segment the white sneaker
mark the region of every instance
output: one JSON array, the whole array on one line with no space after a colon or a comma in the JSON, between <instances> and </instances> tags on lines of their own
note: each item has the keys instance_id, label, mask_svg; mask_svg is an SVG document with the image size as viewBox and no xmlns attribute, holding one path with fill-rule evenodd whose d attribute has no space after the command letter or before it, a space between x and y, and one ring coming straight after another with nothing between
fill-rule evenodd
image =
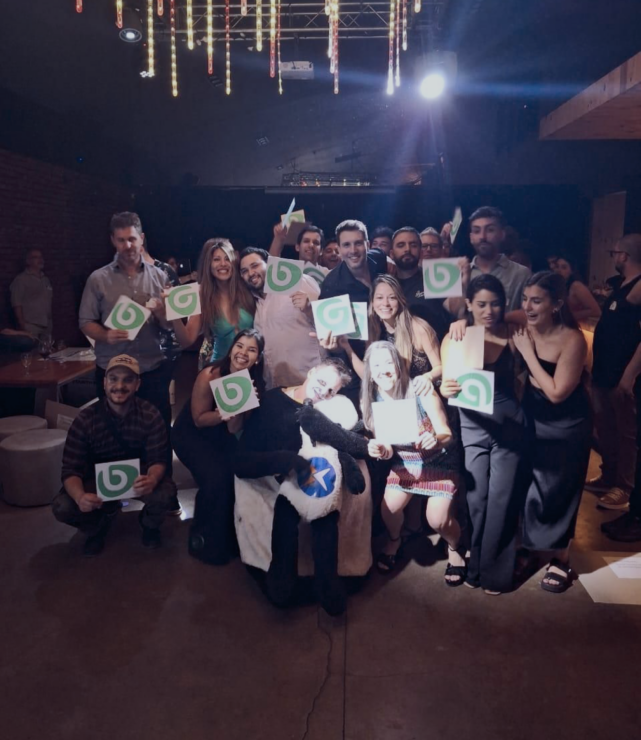
<instances>
[{"instance_id":1,"label":"white sneaker","mask_svg":"<svg viewBox=\"0 0 641 740\"><path fill-rule=\"evenodd\" d=\"M612 510L627 510L629 507L629 502L630 494L617 487L611 487L609 491L600 497L597 503L597 507L600 508Z\"/></svg>"}]
</instances>

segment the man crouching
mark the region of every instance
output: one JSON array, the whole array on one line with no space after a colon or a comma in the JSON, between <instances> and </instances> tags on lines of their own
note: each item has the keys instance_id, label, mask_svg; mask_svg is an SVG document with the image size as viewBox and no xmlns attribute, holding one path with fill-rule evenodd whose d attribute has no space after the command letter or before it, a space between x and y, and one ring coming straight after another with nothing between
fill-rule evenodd
<instances>
[{"instance_id":1,"label":"man crouching","mask_svg":"<svg viewBox=\"0 0 641 740\"><path fill-rule=\"evenodd\" d=\"M130 496L144 501L145 505L138 518L142 529L142 545L154 549L161 546L160 527L176 490L173 480L165 475L168 456L168 440L165 426L160 413L154 405L135 396L140 384L140 372L138 362L127 354L113 357L108 364L104 380L105 397L80 413L73 422L69 430L63 455L62 474L63 489L54 500L52 505L54 516L60 521L76 528L88 536L83 548L83 556L90 557L98 555L104 547L105 538L114 517L121 507L121 500L108 500L118 495L118 490L111 489L107 496L99 497L96 492L96 464L120 461L139 462L140 472L128 485L126 472L116 472L116 481L132 489ZM136 473L135 467L122 465L123 470Z\"/></svg>"}]
</instances>

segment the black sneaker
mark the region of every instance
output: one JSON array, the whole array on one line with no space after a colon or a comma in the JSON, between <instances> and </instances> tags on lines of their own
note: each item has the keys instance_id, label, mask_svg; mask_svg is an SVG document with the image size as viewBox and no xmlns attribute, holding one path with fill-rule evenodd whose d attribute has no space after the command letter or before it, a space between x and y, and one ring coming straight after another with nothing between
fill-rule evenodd
<instances>
[{"instance_id":1,"label":"black sneaker","mask_svg":"<svg viewBox=\"0 0 641 740\"><path fill-rule=\"evenodd\" d=\"M143 527L141 540L144 547L151 549L157 549L162 546L162 542L160 530Z\"/></svg>"},{"instance_id":2,"label":"black sneaker","mask_svg":"<svg viewBox=\"0 0 641 740\"><path fill-rule=\"evenodd\" d=\"M82 552L83 557L90 558L95 557L101 553L104 548L105 542L106 532L102 531L95 535L88 537L84 544Z\"/></svg>"},{"instance_id":3,"label":"black sneaker","mask_svg":"<svg viewBox=\"0 0 641 740\"><path fill-rule=\"evenodd\" d=\"M641 518L629 512L616 519L601 525L602 532L610 539L619 542L629 543L634 542L641 541Z\"/></svg>"}]
</instances>

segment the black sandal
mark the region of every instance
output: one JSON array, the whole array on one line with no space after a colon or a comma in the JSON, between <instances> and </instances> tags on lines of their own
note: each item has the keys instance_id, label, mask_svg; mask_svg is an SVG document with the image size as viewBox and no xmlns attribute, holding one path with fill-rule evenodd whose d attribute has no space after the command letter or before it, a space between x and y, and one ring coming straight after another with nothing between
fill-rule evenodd
<instances>
[{"instance_id":1,"label":"black sandal","mask_svg":"<svg viewBox=\"0 0 641 740\"><path fill-rule=\"evenodd\" d=\"M574 578L574 574L569 565L562 562L555 558L551 560L545 575L540 584L543 590L554 593L563 593L570 587ZM555 567L562 571L564 574L550 572L550 567ZM546 579L549 581L547 584Z\"/></svg>"},{"instance_id":2,"label":"black sandal","mask_svg":"<svg viewBox=\"0 0 641 740\"><path fill-rule=\"evenodd\" d=\"M375 566L379 573L384 574L389 574L395 569L401 552L401 545L394 554L381 553L376 557ZM389 542L396 542L402 539L400 537L393 539L390 538Z\"/></svg>"},{"instance_id":3,"label":"black sandal","mask_svg":"<svg viewBox=\"0 0 641 740\"><path fill-rule=\"evenodd\" d=\"M445 573L445 583L451 587L456 587L465 583L467 574L467 565L459 566L455 566L448 562ZM448 543L448 550L451 552L457 552L463 559L465 562L465 555L460 553L460 548L451 548ZM447 577L449 576L453 576L457 578L457 580L452 580Z\"/></svg>"}]
</instances>

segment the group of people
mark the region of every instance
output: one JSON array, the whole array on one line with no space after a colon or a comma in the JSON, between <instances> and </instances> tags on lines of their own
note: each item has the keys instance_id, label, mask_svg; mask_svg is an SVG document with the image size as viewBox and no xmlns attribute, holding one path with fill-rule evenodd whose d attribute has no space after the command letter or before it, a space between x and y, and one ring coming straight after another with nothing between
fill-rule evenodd
<instances>
[{"instance_id":1,"label":"group of people","mask_svg":"<svg viewBox=\"0 0 641 740\"><path fill-rule=\"evenodd\" d=\"M172 268L149 257L139 217L132 213L116 214L110 225L116 259L88 277L80 308L80 328L95 344L100 402L80 413L70 429L63 461L63 489L53 504L56 517L86 533L85 555L100 553L119 502L106 502L96 494L95 463L138 458L141 471L132 488L145 503L140 518L144 546L159 547L162 516L180 509L171 475L172 448L192 473L198 486L188 552L207 563L224 564L240 552L243 563L258 571L268 597L277 605L290 602L300 575L313 573L319 601L330 614L345 609L344 576L364 576L373 564L383 574L397 569L407 537L416 533L404 515L409 502L424 496L424 522L447 543L446 585L480 588L490 595L507 592L536 563L548 564L540 586L548 592L563 593L573 581L569 553L593 440L593 406L603 467L601 476L587 485L601 492L600 506L630 511L603 528L613 539L641 539L641 480L635 412L641 368L641 235L624 236L612 254L618 278L594 332L592 400L586 387L587 347L578 322L596 313L582 291L574 294L558 258L555 270L535 273L502 253L506 224L499 209L483 206L468 218L475 259L458 258L464 296L425 299L421 261L453 255L448 229L376 228L370 244L367 227L358 220L342 221L329 242L319 227L307 225L296 238L297 258L326 269L304 277L293 294L264 291L269 255L282 256L286 229L277 224L269 251L249 246L238 254L226 238L209 239L202 248L198 268L201 314L167 321L164 295L177 278ZM471 326L483 329L483 370L494 372L494 402L491 414L448 405L462 391L448 361ZM342 295L367 305L368 341L316 334L311 302ZM189 400L172 425L168 388L177 354L202 338L199 373ZM259 407L231 417L217 405L210 383L242 370L248 371L259 400ZM403 400L416 420L415 440L389 445L377 411L381 404ZM150 309L152 315L132 341L127 331L109 328L104 324L121 294ZM372 557L372 521L379 523L382 545Z\"/></svg>"}]
</instances>

